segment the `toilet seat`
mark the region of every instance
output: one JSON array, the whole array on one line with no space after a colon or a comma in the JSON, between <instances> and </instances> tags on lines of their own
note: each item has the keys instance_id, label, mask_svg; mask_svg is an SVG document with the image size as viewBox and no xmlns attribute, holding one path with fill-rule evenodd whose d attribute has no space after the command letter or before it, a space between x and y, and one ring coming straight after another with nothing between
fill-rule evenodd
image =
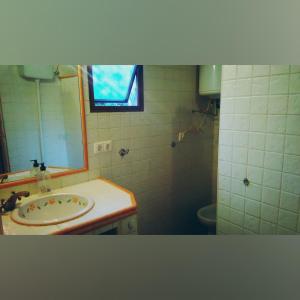
<instances>
[{"instance_id":1,"label":"toilet seat","mask_svg":"<svg viewBox=\"0 0 300 300\"><path fill-rule=\"evenodd\" d=\"M216 204L211 204L200 208L197 212L197 216L200 222L208 226L215 226L216 224Z\"/></svg>"}]
</instances>

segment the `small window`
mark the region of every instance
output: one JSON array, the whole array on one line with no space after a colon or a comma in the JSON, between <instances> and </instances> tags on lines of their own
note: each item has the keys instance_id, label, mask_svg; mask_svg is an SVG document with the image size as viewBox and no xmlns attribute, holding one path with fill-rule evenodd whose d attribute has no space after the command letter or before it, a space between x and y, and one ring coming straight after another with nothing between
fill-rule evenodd
<instances>
[{"instance_id":1,"label":"small window","mask_svg":"<svg viewBox=\"0 0 300 300\"><path fill-rule=\"evenodd\" d=\"M144 107L143 102L143 67L139 65L88 65L88 76L89 90L90 106L91 112L103 112L136 111L143 111Z\"/></svg>"}]
</instances>

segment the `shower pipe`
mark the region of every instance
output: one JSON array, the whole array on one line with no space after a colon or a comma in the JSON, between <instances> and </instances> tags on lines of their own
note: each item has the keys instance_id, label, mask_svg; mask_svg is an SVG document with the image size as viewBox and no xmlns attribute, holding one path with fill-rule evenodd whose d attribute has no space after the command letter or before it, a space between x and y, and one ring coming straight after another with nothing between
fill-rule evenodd
<instances>
[{"instance_id":1,"label":"shower pipe","mask_svg":"<svg viewBox=\"0 0 300 300\"><path fill-rule=\"evenodd\" d=\"M37 101L37 110L38 114L39 132L39 139L40 161L42 162L44 161L43 152L44 154L44 150L43 139L44 141L43 132L42 123L41 108L41 104L40 87L40 79L36 79L36 83Z\"/></svg>"}]
</instances>

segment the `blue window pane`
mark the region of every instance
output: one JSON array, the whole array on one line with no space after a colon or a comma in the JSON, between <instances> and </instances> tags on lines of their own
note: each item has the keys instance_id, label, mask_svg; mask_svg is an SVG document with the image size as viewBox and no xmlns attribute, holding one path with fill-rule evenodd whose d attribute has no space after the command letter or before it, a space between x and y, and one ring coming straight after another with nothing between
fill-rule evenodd
<instances>
[{"instance_id":1,"label":"blue window pane","mask_svg":"<svg viewBox=\"0 0 300 300\"><path fill-rule=\"evenodd\" d=\"M138 104L138 89L137 80L135 76L135 78L132 87L129 97L128 102L117 102L119 103L114 102L108 103L110 102L100 102L94 104L97 106L106 106L104 107L113 106L119 106L117 107L124 106L137 106Z\"/></svg>"},{"instance_id":2,"label":"blue window pane","mask_svg":"<svg viewBox=\"0 0 300 300\"><path fill-rule=\"evenodd\" d=\"M128 104L126 105L131 106L136 106L138 103L138 91L137 78L135 77L131 91L129 97Z\"/></svg>"},{"instance_id":3,"label":"blue window pane","mask_svg":"<svg viewBox=\"0 0 300 300\"><path fill-rule=\"evenodd\" d=\"M135 76L135 65L93 65L93 82L94 98L99 101L110 101L115 102L109 105L119 105L117 102L137 101L132 98L136 96L136 89L137 91L136 83L132 84L133 79L136 81L133 77ZM129 100L128 98L129 92L130 93ZM108 105L110 103L105 103ZM132 95L135 94L135 96ZM128 105L128 103L125 104Z\"/></svg>"}]
</instances>

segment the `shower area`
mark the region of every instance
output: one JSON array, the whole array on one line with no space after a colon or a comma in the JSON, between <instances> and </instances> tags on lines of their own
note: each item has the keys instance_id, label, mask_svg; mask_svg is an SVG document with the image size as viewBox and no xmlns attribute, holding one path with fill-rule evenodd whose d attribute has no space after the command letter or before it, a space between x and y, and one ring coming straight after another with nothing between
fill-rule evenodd
<instances>
[{"instance_id":1,"label":"shower area","mask_svg":"<svg viewBox=\"0 0 300 300\"><path fill-rule=\"evenodd\" d=\"M300 234L300 215L299 211L300 183L300 66L296 65L228 65L222 67L222 76L219 141L218 170L217 234Z\"/></svg>"}]
</instances>

